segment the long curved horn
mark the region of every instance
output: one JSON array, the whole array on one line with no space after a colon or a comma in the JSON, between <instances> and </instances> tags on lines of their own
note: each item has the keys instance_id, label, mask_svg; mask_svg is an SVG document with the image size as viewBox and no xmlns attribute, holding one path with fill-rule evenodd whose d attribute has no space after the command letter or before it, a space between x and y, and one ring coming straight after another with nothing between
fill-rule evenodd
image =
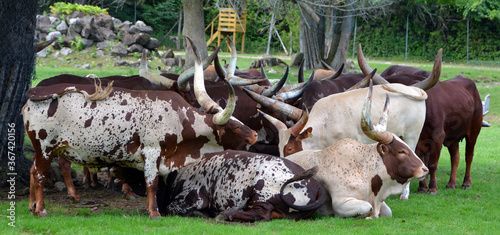
<instances>
[{"instance_id":1,"label":"long curved horn","mask_svg":"<svg viewBox=\"0 0 500 235\"><path fill-rule=\"evenodd\" d=\"M308 121L309 114L306 110L306 113L305 111L299 121L295 123L291 128L290 126L290 131L293 136L298 136L302 130L306 125Z\"/></svg>"},{"instance_id":2,"label":"long curved horn","mask_svg":"<svg viewBox=\"0 0 500 235\"><path fill-rule=\"evenodd\" d=\"M386 99L383 114L378 125L374 127L371 122L371 107L372 97L373 83L370 79L370 84L366 98L363 106L361 124L362 129L366 136L367 136L373 140L378 142L384 144L390 143L393 139L393 134L386 131L387 120L388 116L389 108L389 97L386 93Z\"/></svg>"},{"instance_id":3,"label":"long curved horn","mask_svg":"<svg viewBox=\"0 0 500 235\"><path fill-rule=\"evenodd\" d=\"M237 51L235 46L231 38L232 37L227 37L227 40L229 45L231 49L231 56L230 60L226 73L226 77L229 81L230 80L235 76L234 74L236 70L237 56Z\"/></svg>"},{"instance_id":4,"label":"long curved horn","mask_svg":"<svg viewBox=\"0 0 500 235\"><path fill-rule=\"evenodd\" d=\"M165 77L158 74L153 73L148 70L148 68L146 50L143 50L142 57L140 61L139 72L139 76L143 77L147 79L151 82L157 85L162 85L170 89L173 85L175 81Z\"/></svg>"},{"instance_id":5,"label":"long curved horn","mask_svg":"<svg viewBox=\"0 0 500 235\"><path fill-rule=\"evenodd\" d=\"M267 89L263 91L262 95L269 97L270 97L276 94L283 86L286 82L288 75L289 71L289 67L288 64L285 73L279 81L279 82Z\"/></svg>"},{"instance_id":6,"label":"long curved horn","mask_svg":"<svg viewBox=\"0 0 500 235\"><path fill-rule=\"evenodd\" d=\"M343 62L342 64L338 71L336 72L332 75L326 78L322 79L323 80L332 80L340 76L342 73L345 66L345 65ZM334 71L333 69L332 71Z\"/></svg>"},{"instance_id":7,"label":"long curved horn","mask_svg":"<svg viewBox=\"0 0 500 235\"><path fill-rule=\"evenodd\" d=\"M372 81L373 76L374 76L377 70L378 69L374 69L369 75L364 78L359 82L347 90L345 91L349 91L354 90L359 88L363 88Z\"/></svg>"},{"instance_id":8,"label":"long curved horn","mask_svg":"<svg viewBox=\"0 0 500 235\"><path fill-rule=\"evenodd\" d=\"M245 86L254 84L268 80L267 78L257 79L249 79L241 78L237 76L233 76L229 81L232 85L237 86Z\"/></svg>"},{"instance_id":9,"label":"long curved horn","mask_svg":"<svg viewBox=\"0 0 500 235\"><path fill-rule=\"evenodd\" d=\"M291 119L295 121L298 121L301 117L304 111L293 106L267 97L262 95L260 95L245 88L243 88L243 91L253 99L253 100L266 107L276 110L285 115Z\"/></svg>"},{"instance_id":10,"label":"long curved horn","mask_svg":"<svg viewBox=\"0 0 500 235\"><path fill-rule=\"evenodd\" d=\"M308 119L308 112L305 112L301 119L291 127L289 128L292 135L294 136L298 136L307 123ZM260 110L258 110L264 117L276 127L278 131L286 130L288 129L286 125L281 121L274 117L265 113Z\"/></svg>"},{"instance_id":11,"label":"long curved horn","mask_svg":"<svg viewBox=\"0 0 500 235\"><path fill-rule=\"evenodd\" d=\"M358 47L358 53L357 57L358 59L358 64L361 70L366 77L369 74L373 71L366 61L362 51L361 44L359 44ZM373 80L375 84L388 84L390 83L381 76L377 74L376 74L373 76Z\"/></svg>"},{"instance_id":12,"label":"long curved horn","mask_svg":"<svg viewBox=\"0 0 500 235\"><path fill-rule=\"evenodd\" d=\"M229 83L223 79L226 83L229 89L229 98L225 109L222 109L216 102L211 99L206 91L204 84L203 71L203 67L201 63L200 55L198 49L192 40L187 36L185 36L188 40L191 45L193 52L195 56L195 68L194 79L194 92L197 100L201 107L203 107L207 112L211 113L216 112L216 113L213 117L213 123L217 125L224 125L229 119L234 111L236 99L235 96L234 91Z\"/></svg>"},{"instance_id":13,"label":"long curved horn","mask_svg":"<svg viewBox=\"0 0 500 235\"><path fill-rule=\"evenodd\" d=\"M303 72L304 60L302 60L299 66L298 75L298 83L303 83L304 81Z\"/></svg>"},{"instance_id":14,"label":"long curved horn","mask_svg":"<svg viewBox=\"0 0 500 235\"><path fill-rule=\"evenodd\" d=\"M412 86L418 87L424 90L427 90L433 87L439 80L441 71L442 61L442 47L438 52L436 56L432 71L431 72L430 76L424 80L414 84Z\"/></svg>"},{"instance_id":15,"label":"long curved horn","mask_svg":"<svg viewBox=\"0 0 500 235\"><path fill-rule=\"evenodd\" d=\"M307 86L313 81L314 75L314 71L313 71L308 81L302 86L294 90L291 90L286 92L282 92L277 95L276 99L283 101L285 101L299 98L304 92Z\"/></svg>"},{"instance_id":16,"label":"long curved horn","mask_svg":"<svg viewBox=\"0 0 500 235\"><path fill-rule=\"evenodd\" d=\"M288 128L283 122L272 116L265 113L258 109L257 109L259 113L265 117L269 122L275 126L278 131L278 132L284 130L288 129Z\"/></svg>"},{"instance_id":17,"label":"long curved horn","mask_svg":"<svg viewBox=\"0 0 500 235\"><path fill-rule=\"evenodd\" d=\"M195 68L193 67L186 70L180 75L179 76L177 80L177 84L180 90L184 92L186 92L190 90L189 81L194 78ZM203 70L207 68L217 56L218 53L221 47L217 47L211 55L202 61L202 68Z\"/></svg>"}]
</instances>

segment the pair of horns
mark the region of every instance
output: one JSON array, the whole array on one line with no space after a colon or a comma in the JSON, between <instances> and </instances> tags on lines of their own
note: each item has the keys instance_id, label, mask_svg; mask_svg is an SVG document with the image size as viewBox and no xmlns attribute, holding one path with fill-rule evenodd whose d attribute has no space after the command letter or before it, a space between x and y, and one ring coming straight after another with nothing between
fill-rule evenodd
<instances>
[{"instance_id":1,"label":"pair of horns","mask_svg":"<svg viewBox=\"0 0 500 235\"><path fill-rule=\"evenodd\" d=\"M435 59L432 71L429 77L419 82L412 85L413 86L420 88L424 90L427 90L433 87L439 80L442 64L442 49L439 49ZM373 71L366 61L362 51L361 44L358 44L358 64L364 75L368 75ZM373 77L374 82L377 84L388 84L389 82L376 73Z\"/></svg>"}]
</instances>

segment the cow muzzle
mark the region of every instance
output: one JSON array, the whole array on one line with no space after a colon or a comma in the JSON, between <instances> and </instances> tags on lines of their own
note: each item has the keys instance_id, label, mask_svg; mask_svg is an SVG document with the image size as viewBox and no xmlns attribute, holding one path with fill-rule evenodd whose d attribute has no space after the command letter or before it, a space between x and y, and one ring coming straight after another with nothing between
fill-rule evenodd
<instances>
[{"instance_id":1,"label":"cow muzzle","mask_svg":"<svg viewBox=\"0 0 500 235\"><path fill-rule=\"evenodd\" d=\"M423 180L428 173L429 173L429 170L424 164L416 173L414 176L415 178L419 180Z\"/></svg>"}]
</instances>

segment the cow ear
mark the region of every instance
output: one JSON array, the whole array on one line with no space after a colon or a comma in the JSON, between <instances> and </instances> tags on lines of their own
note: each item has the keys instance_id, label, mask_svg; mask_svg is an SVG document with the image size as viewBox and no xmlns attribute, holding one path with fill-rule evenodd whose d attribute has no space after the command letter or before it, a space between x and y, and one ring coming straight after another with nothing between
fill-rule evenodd
<instances>
[{"instance_id":1,"label":"cow ear","mask_svg":"<svg viewBox=\"0 0 500 235\"><path fill-rule=\"evenodd\" d=\"M299 135L297 139L298 140L300 141L308 138L312 137L312 127L310 127L308 128L301 133Z\"/></svg>"},{"instance_id":2,"label":"cow ear","mask_svg":"<svg viewBox=\"0 0 500 235\"><path fill-rule=\"evenodd\" d=\"M377 149L380 155L382 156L386 155L389 151L389 149L387 145L383 144L378 144L377 147Z\"/></svg>"}]
</instances>

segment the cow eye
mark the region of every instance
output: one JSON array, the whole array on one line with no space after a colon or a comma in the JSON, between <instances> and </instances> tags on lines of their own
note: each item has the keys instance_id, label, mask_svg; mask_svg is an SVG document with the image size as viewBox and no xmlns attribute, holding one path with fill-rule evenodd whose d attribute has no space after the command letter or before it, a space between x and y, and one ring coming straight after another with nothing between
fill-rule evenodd
<instances>
[{"instance_id":1,"label":"cow eye","mask_svg":"<svg viewBox=\"0 0 500 235\"><path fill-rule=\"evenodd\" d=\"M407 154L405 150L401 150L397 153L402 154Z\"/></svg>"}]
</instances>

